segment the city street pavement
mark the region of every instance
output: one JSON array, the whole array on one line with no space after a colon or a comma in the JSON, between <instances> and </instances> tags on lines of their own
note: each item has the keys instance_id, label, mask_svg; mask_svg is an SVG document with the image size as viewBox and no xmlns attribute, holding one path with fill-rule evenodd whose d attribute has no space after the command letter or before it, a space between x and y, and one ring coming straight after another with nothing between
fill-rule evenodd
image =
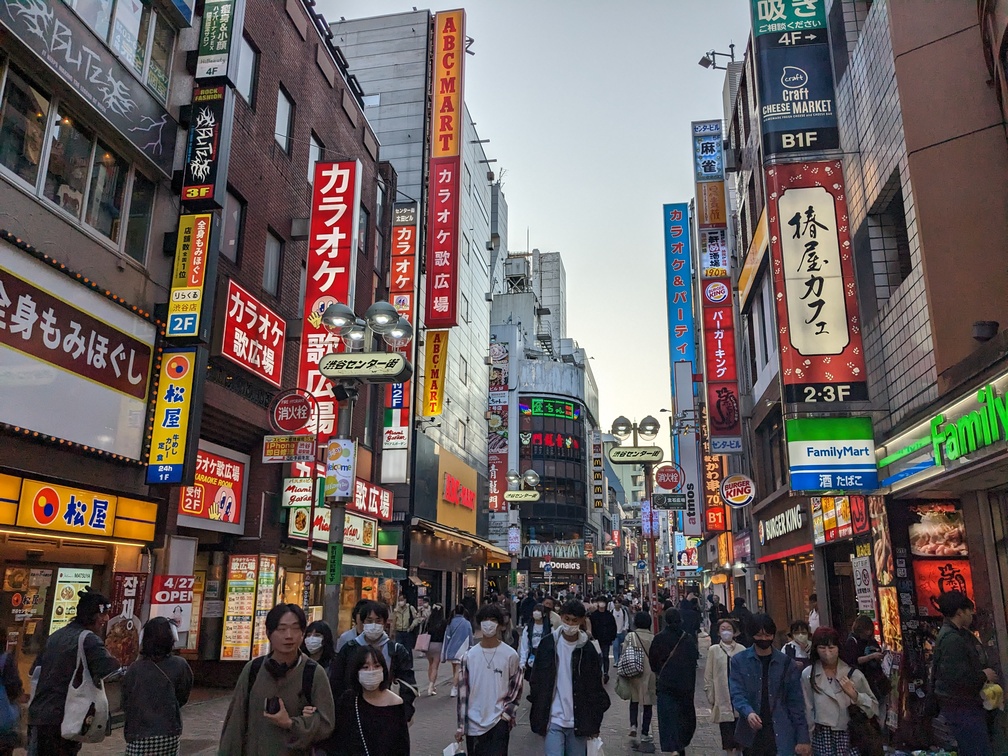
<instances>
[{"instance_id":1,"label":"city street pavement","mask_svg":"<svg viewBox=\"0 0 1008 756\"><path fill-rule=\"evenodd\" d=\"M453 737L456 727L455 700L450 697L450 665L443 665L440 670L436 697L426 696L427 664L425 659L417 658L415 662L417 678L423 693L416 703L416 716L411 730L412 752L415 756L438 756ZM228 707L230 691L209 689L194 691L193 699L183 710L184 725L181 749L182 756L206 756L215 753L221 727ZM607 687L613 704L605 715L601 734L607 756L635 754L628 736L629 724L628 703L618 698L615 693L616 674L611 670L611 678ZM703 669L708 638L702 634L700 645L702 655L698 667L696 696L697 730L688 753L698 756L714 756L721 753L718 729L710 720L710 709L703 691ZM532 755L542 753L543 739L531 732L528 723L528 703L523 698L529 692L526 684L516 727L511 733L510 753ZM102 744L84 746L81 753L90 756L110 756L124 754L122 730L118 729ZM652 733L657 744L657 716L652 721Z\"/></svg>"}]
</instances>

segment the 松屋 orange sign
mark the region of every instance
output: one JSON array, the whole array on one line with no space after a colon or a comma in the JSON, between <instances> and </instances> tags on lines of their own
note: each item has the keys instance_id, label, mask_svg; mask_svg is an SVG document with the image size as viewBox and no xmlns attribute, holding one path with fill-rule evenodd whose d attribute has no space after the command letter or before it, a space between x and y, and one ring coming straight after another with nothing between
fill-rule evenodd
<instances>
[{"instance_id":1,"label":"\u677e\u5c4b orange sign","mask_svg":"<svg viewBox=\"0 0 1008 756\"><path fill-rule=\"evenodd\" d=\"M435 46L433 90L432 158L459 156L462 131L462 95L465 34L465 13L462 9L437 13L435 17Z\"/></svg>"},{"instance_id":2,"label":"\u677e\u5c4b orange sign","mask_svg":"<svg viewBox=\"0 0 1008 756\"><path fill-rule=\"evenodd\" d=\"M426 336L427 340L423 388L423 416L436 416L442 413L444 393L444 383L446 376L448 337L449 332L445 330L439 331L427 331Z\"/></svg>"}]
</instances>

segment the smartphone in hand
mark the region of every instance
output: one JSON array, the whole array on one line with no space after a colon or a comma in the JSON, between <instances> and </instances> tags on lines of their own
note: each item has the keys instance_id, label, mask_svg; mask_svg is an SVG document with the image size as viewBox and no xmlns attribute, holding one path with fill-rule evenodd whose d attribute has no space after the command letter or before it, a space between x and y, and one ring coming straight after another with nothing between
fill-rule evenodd
<instances>
[{"instance_id":1,"label":"smartphone in hand","mask_svg":"<svg viewBox=\"0 0 1008 756\"><path fill-rule=\"evenodd\" d=\"M276 696L265 699L264 711L269 714L277 714L280 710L280 701L279 697Z\"/></svg>"}]
</instances>

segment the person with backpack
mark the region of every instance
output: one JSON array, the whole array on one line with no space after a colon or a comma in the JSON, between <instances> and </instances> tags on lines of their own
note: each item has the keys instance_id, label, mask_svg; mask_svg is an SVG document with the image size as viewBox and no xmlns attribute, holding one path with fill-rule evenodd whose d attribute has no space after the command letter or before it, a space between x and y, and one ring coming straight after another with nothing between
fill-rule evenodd
<instances>
[{"instance_id":1,"label":"person with backpack","mask_svg":"<svg viewBox=\"0 0 1008 756\"><path fill-rule=\"evenodd\" d=\"M63 739L61 729L69 687L76 670L80 635L85 634L83 648L90 674L95 683L109 677L120 670L119 662L111 655L98 635L108 622L112 603L104 596L88 587L78 593L79 599L75 616L72 621L49 636L41 653L32 666L40 668L35 693L28 710L29 738L29 752L41 756L72 756L80 751L82 743Z\"/></svg>"},{"instance_id":2,"label":"person with backpack","mask_svg":"<svg viewBox=\"0 0 1008 756\"><path fill-rule=\"evenodd\" d=\"M410 734L404 700L390 689L392 677L382 652L373 646L365 645L354 655L347 670L352 683L336 703L336 726L332 737L340 746L325 753L342 756L410 756Z\"/></svg>"},{"instance_id":3,"label":"person with backpack","mask_svg":"<svg viewBox=\"0 0 1008 756\"><path fill-rule=\"evenodd\" d=\"M541 603L533 608L530 618L530 622L522 628L519 646L519 662L526 679L531 676L531 668L534 663L536 652L543 637L552 631L544 617L545 609Z\"/></svg>"},{"instance_id":4,"label":"person with backpack","mask_svg":"<svg viewBox=\"0 0 1008 756\"><path fill-rule=\"evenodd\" d=\"M650 615L645 612L637 612L634 617L634 629L627 634L623 650L629 656L624 660L626 667L635 655L639 655L641 662L641 672L628 677L621 674L618 661L616 666L617 676L616 693L622 698L629 701L629 710L630 724L629 737L636 745L638 733L637 724L641 706L644 712L640 716L640 743L653 743L650 729L653 713L653 706L656 699L656 676L650 664L648 657L654 638Z\"/></svg>"},{"instance_id":5,"label":"person with backpack","mask_svg":"<svg viewBox=\"0 0 1008 756\"><path fill-rule=\"evenodd\" d=\"M891 683L882 666L883 653L875 638L874 622L870 616L862 614L855 618L849 635L840 650L840 657L847 665L862 672L868 681L874 695L879 702L884 702L891 689Z\"/></svg>"},{"instance_id":6,"label":"person with backpack","mask_svg":"<svg viewBox=\"0 0 1008 756\"><path fill-rule=\"evenodd\" d=\"M359 614L364 617L364 628L362 633L352 641L347 643L336 656L332 676L334 696L338 699L341 694L352 686L353 679L349 672L353 655L366 645L381 651L391 676L392 684L398 683L399 688L398 693L403 699L408 721L412 720L414 713L414 702L418 692L413 663L413 652L400 642L391 640L386 632L385 627L389 620L389 611L387 606L380 602L372 601L361 609Z\"/></svg>"},{"instance_id":7,"label":"person with backpack","mask_svg":"<svg viewBox=\"0 0 1008 756\"><path fill-rule=\"evenodd\" d=\"M310 756L314 745L324 740L332 732L335 720L333 693L324 668L299 651L307 625L304 612L299 605L282 603L273 607L266 615L265 626L271 650L267 656L255 658L246 664L239 677L223 724L218 752L230 756Z\"/></svg>"},{"instance_id":8,"label":"person with backpack","mask_svg":"<svg viewBox=\"0 0 1008 756\"><path fill-rule=\"evenodd\" d=\"M187 660L172 653L178 641L178 635L174 625L165 617L154 616L143 626L140 641L140 657L126 671L121 690L122 709L124 713L124 736L127 743L125 756L146 756L150 754L177 756L182 732L181 707L187 703L193 684L193 674Z\"/></svg>"},{"instance_id":9,"label":"person with backpack","mask_svg":"<svg viewBox=\"0 0 1008 756\"><path fill-rule=\"evenodd\" d=\"M370 603L370 599L360 599L355 604L352 610L351 617L351 625L349 629L340 634L336 641L335 648L335 652L339 653L343 647L347 643L353 640L363 632L363 616L360 615L360 611Z\"/></svg>"}]
</instances>

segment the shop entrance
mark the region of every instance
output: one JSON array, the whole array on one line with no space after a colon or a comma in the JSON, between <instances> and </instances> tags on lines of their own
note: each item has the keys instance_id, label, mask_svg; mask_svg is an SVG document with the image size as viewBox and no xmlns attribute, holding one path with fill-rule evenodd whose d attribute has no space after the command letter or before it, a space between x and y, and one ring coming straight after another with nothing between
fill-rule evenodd
<instances>
[{"instance_id":1,"label":"shop entrance","mask_svg":"<svg viewBox=\"0 0 1008 756\"><path fill-rule=\"evenodd\" d=\"M854 543L850 540L823 546L823 555L826 571L826 582L829 592L829 622L840 634L841 639L846 639L858 611L851 560L854 555ZM822 614L823 602L819 603L822 621L826 619Z\"/></svg>"}]
</instances>

